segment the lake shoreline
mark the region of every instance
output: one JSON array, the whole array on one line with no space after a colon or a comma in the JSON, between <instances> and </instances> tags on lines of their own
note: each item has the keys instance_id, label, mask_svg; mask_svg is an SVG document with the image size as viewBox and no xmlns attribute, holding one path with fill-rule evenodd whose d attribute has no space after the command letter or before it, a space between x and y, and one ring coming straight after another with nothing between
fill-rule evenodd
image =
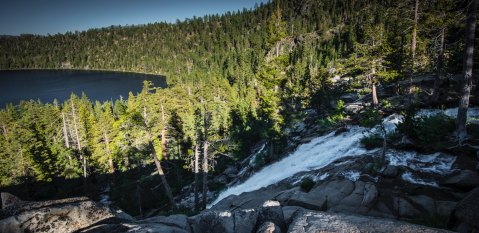
<instances>
[{"instance_id":1,"label":"lake shoreline","mask_svg":"<svg viewBox=\"0 0 479 233\"><path fill-rule=\"evenodd\" d=\"M155 87L164 88L168 87L165 75L149 74L130 72L125 72L101 70L59 69L4 69L0 71L0 109L10 103L16 105L22 100L35 100L39 99L44 103L53 101L56 99L61 102L69 99L72 93L75 93L78 97L84 93L93 101L101 101L114 100L128 96L130 92L134 94L141 92L144 80L149 80Z\"/></svg>"},{"instance_id":2,"label":"lake shoreline","mask_svg":"<svg viewBox=\"0 0 479 233\"><path fill-rule=\"evenodd\" d=\"M101 72L122 73L142 74L143 75L152 75L164 77L166 81L167 76L162 74L157 73L145 72L128 71L124 70L119 70L99 69L91 69L71 68L20 68L6 69L0 68L0 71L43 71L41 70L48 71L82 71Z\"/></svg>"}]
</instances>

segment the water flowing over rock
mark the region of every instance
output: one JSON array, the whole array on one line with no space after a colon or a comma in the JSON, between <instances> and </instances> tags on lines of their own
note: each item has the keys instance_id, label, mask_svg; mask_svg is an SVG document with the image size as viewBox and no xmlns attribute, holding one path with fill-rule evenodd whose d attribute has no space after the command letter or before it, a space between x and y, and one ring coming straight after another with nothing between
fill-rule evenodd
<instances>
[{"instance_id":1,"label":"water flowing over rock","mask_svg":"<svg viewBox=\"0 0 479 233\"><path fill-rule=\"evenodd\" d=\"M241 184L230 188L223 192L219 196L210 206L210 207L226 197L233 194L237 195L242 193L259 189L278 182L294 175L299 172L320 168L329 164L339 158L349 156L355 156L363 154L367 151L359 145L359 139L363 136L364 128L355 126L350 128L348 132L337 135L333 132L324 136L318 137L305 144L299 146L295 152L281 160L264 168L251 176L248 180Z\"/></svg>"}]
</instances>

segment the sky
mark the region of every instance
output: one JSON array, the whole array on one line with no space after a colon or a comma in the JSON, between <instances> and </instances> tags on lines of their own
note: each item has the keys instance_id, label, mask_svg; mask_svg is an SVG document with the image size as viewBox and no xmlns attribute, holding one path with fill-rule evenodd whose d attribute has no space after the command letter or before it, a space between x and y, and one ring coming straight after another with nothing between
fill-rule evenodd
<instances>
[{"instance_id":1,"label":"sky","mask_svg":"<svg viewBox=\"0 0 479 233\"><path fill-rule=\"evenodd\" d=\"M25 33L43 35L87 30L93 28L107 27L113 25L133 25L167 21L174 23L178 19L193 18L193 16L203 16L207 14L221 14L228 11L233 11L254 8L256 3L267 2L267 0L0 0L0 35L17 35Z\"/></svg>"}]
</instances>

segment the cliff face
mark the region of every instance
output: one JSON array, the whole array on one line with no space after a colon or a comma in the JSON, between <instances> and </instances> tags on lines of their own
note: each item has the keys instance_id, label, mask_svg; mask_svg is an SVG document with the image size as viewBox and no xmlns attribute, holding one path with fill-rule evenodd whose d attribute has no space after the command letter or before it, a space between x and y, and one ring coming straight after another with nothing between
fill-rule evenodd
<instances>
[{"instance_id":1,"label":"cliff face","mask_svg":"<svg viewBox=\"0 0 479 233\"><path fill-rule=\"evenodd\" d=\"M121 211L94 202L85 198L78 198L41 202L24 202L7 193L2 193L2 205L0 225L0 232L8 233L27 232L171 232L187 233L212 232L224 233L273 232L404 232L448 232L444 230L435 229L389 219L350 215L328 213L308 210L297 206L281 206L278 201L267 201L257 208L236 210L234 211L208 210L192 217L182 215L158 216L141 220L136 220Z\"/></svg>"}]
</instances>

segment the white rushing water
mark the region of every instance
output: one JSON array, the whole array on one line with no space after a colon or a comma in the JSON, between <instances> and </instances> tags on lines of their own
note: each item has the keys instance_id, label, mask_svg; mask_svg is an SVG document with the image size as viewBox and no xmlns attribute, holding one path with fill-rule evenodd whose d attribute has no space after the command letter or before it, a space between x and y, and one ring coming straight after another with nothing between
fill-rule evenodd
<instances>
[{"instance_id":1,"label":"white rushing water","mask_svg":"<svg viewBox=\"0 0 479 233\"><path fill-rule=\"evenodd\" d=\"M232 187L221 193L215 201L210 205L214 205L224 198L232 194L237 195L262 188L275 183L292 176L298 172L307 171L324 167L339 158L349 156L356 156L364 154L367 151L359 145L359 139L363 137L366 129L358 126L353 126L347 132L337 135L333 132L329 134L315 138L311 142L300 145L295 152L279 161L264 168L253 175L243 183Z\"/></svg>"},{"instance_id":2,"label":"white rushing water","mask_svg":"<svg viewBox=\"0 0 479 233\"><path fill-rule=\"evenodd\" d=\"M229 188L221 193L214 202L207 207L209 208L230 195L238 195L244 192L250 192L276 183L282 180L290 177L300 172L319 169L328 165L337 159L348 156L356 156L363 155L368 151L360 145L359 140L367 134L368 130L365 128L357 126L351 126L347 132L337 135L333 132L323 136L318 137L307 143L300 145L297 150L281 160L265 167L253 175L244 182L235 186ZM439 154L427 155L419 155L414 152L398 152L396 151L387 153L387 158L392 165L399 165L410 166L413 170L433 173L449 171L454 161L453 157L445 156ZM383 120L383 124L387 132L394 131L397 124L403 120L403 116L397 114L393 114ZM457 109L436 110L432 109L426 109L418 112L418 116L428 116L443 112L448 116L455 117ZM437 184L417 179L416 179L409 173L405 173L402 178L408 182L434 186ZM479 108L473 108L468 111L469 120L476 119L479 115ZM358 172L351 171L351 172L343 174L346 178L353 180L357 180L360 175ZM330 174L323 174L322 180ZM374 129L368 132L373 132L377 130Z\"/></svg>"}]
</instances>

